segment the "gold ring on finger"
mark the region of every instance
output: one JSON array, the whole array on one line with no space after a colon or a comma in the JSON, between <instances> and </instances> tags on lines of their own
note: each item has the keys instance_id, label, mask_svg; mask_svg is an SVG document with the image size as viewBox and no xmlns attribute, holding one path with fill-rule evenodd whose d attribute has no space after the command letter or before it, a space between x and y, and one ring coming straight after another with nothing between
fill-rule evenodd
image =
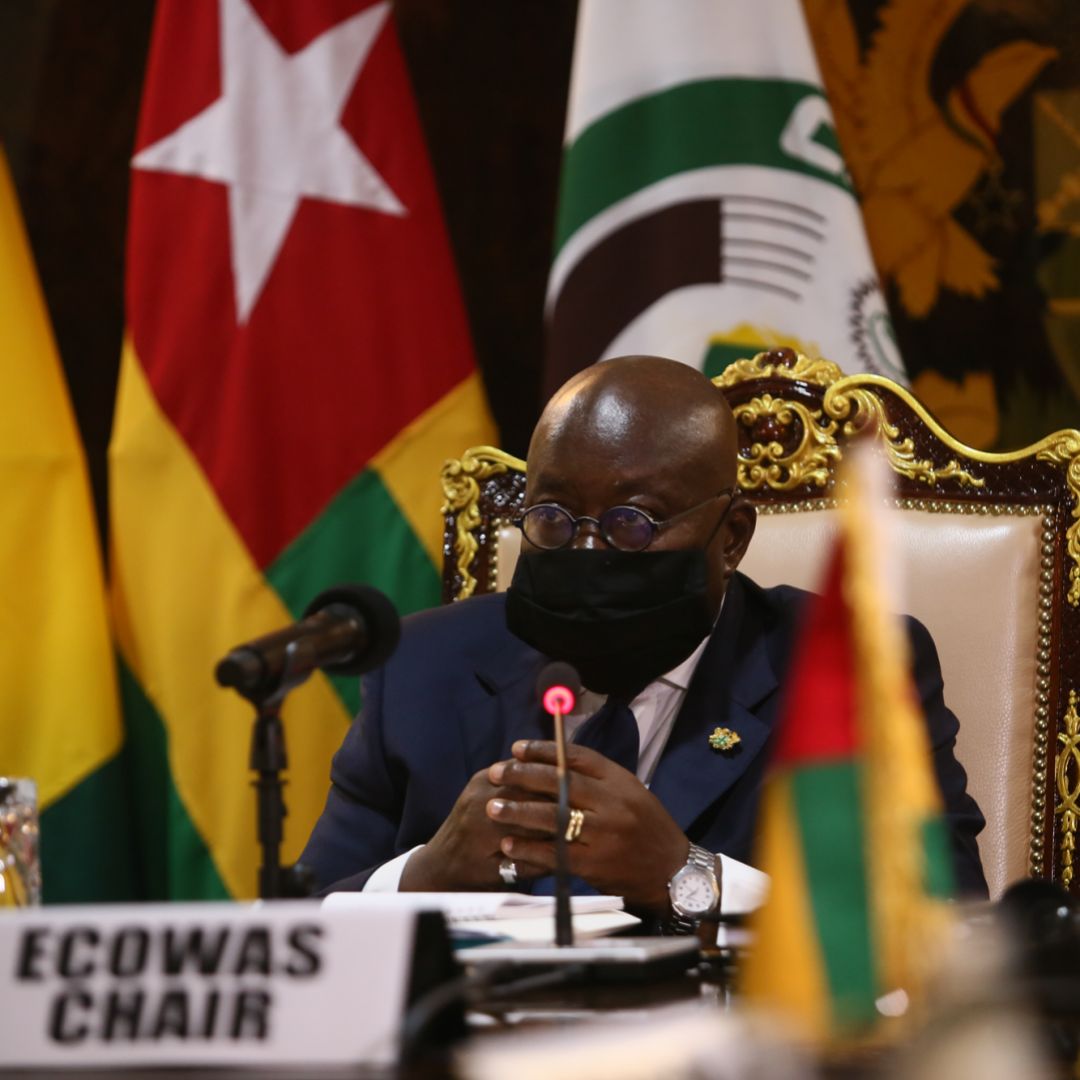
<instances>
[{"instance_id":1,"label":"gold ring on finger","mask_svg":"<svg viewBox=\"0 0 1080 1080\"><path fill-rule=\"evenodd\" d=\"M584 821L584 812L579 809L571 809L567 826L565 833L565 840L569 843L573 842L578 839L581 833Z\"/></svg>"}]
</instances>

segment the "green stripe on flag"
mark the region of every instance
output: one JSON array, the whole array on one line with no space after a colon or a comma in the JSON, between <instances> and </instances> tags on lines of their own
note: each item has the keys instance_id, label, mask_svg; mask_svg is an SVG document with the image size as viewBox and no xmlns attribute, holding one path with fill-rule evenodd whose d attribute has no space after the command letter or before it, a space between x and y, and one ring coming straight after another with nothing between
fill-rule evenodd
<instances>
[{"instance_id":1,"label":"green stripe on flag","mask_svg":"<svg viewBox=\"0 0 1080 1080\"><path fill-rule=\"evenodd\" d=\"M332 585L345 582L369 583L387 593L402 615L439 604L441 591L439 574L376 470L367 468L342 489L322 513L291 543L266 571L267 579L280 595L287 608L297 619L317 593ZM349 677L336 677L331 680L351 715L359 711L359 680Z\"/></svg>"},{"instance_id":2,"label":"green stripe on flag","mask_svg":"<svg viewBox=\"0 0 1080 1080\"><path fill-rule=\"evenodd\" d=\"M762 346L758 344L747 343L743 344L727 341L713 341L709 345L704 358L702 369L709 378L714 378L721 374L729 365L741 359L751 358L762 350Z\"/></svg>"},{"instance_id":3,"label":"green stripe on flag","mask_svg":"<svg viewBox=\"0 0 1080 1080\"><path fill-rule=\"evenodd\" d=\"M42 811L40 823L40 844L43 901L47 904L81 902L121 902L139 896L135 852L124 755L122 751L92 772L64 795Z\"/></svg>"},{"instance_id":4,"label":"green stripe on flag","mask_svg":"<svg viewBox=\"0 0 1080 1080\"><path fill-rule=\"evenodd\" d=\"M944 818L940 815L934 815L923 822L921 831L925 864L924 887L929 896L944 899L950 899L956 895L955 874L948 831Z\"/></svg>"},{"instance_id":5,"label":"green stripe on flag","mask_svg":"<svg viewBox=\"0 0 1080 1080\"><path fill-rule=\"evenodd\" d=\"M687 83L628 103L603 116L583 132L566 151L556 235L556 252L588 220L614 203L662 179L691 170L723 165L754 165L787 170L812 176L851 192L848 177L830 173L784 151L780 140L797 106L808 96L824 97L821 89L805 83L780 79L717 79ZM831 149L837 147L835 132L822 123L811 139Z\"/></svg>"},{"instance_id":6,"label":"green stripe on flag","mask_svg":"<svg viewBox=\"0 0 1080 1080\"><path fill-rule=\"evenodd\" d=\"M824 764L801 767L791 772L792 791L805 864L805 873L836 1020L841 1026L858 1025L874 1020L877 990L864 851L859 767L849 759Z\"/></svg>"},{"instance_id":7,"label":"green stripe on flag","mask_svg":"<svg viewBox=\"0 0 1080 1080\"><path fill-rule=\"evenodd\" d=\"M121 661L119 665L119 685L127 731L125 747L134 804L140 809L134 823L141 860L142 892L147 900L209 900L230 898L207 847L190 818L175 787L169 766L167 733L161 718L128 667Z\"/></svg>"}]
</instances>

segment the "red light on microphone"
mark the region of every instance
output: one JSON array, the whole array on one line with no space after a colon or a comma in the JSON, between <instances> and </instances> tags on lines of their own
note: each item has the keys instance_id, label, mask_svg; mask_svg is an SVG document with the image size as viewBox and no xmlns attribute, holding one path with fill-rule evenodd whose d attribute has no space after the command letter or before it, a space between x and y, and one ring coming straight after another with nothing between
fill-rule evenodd
<instances>
[{"instance_id":1,"label":"red light on microphone","mask_svg":"<svg viewBox=\"0 0 1080 1080\"><path fill-rule=\"evenodd\" d=\"M575 694L569 687L557 684L548 688L543 694L542 703L545 710L551 715L567 715L572 711L576 702Z\"/></svg>"}]
</instances>

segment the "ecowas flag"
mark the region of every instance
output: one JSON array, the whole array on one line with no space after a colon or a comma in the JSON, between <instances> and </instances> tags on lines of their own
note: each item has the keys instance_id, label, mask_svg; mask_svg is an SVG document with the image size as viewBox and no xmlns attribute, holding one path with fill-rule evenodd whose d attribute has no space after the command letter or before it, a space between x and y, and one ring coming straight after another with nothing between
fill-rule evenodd
<instances>
[{"instance_id":1,"label":"ecowas flag","mask_svg":"<svg viewBox=\"0 0 1080 1080\"><path fill-rule=\"evenodd\" d=\"M652 353L674 357L716 375L730 360L779 344L838 362L846 371L865 370L905 378L799 0L581 0L565 137L566 144L553 267L548 292L549 348L547 374L549 389L596 360L628 353Z\"/></svg>"},{"instance_id":2,"label":"ecowas flag","mask_svg":"<svg viewBox=\"0 0 1080 1080\"><path fill-rule=\"evenodd\" d=\"M251 895L256 883L255 805L248 764L252 713L243 701L213 684L214 663L233 646L293 621L321 589L342 581L366 581L386 591L404 612L439 603L441 562L440 465L469 446L493 439L440 208L389 5L355 0L162 0L157 9L133 170L127 272L127 331L111 457L113 580L130 744L141 765L140 823L152 893L174 897ZM284 712L289 758L284 860L296 858L325 800L331 759L358 704L356 679L336 686L319 674L289 696Z\"/></svg>"}]
</instances>

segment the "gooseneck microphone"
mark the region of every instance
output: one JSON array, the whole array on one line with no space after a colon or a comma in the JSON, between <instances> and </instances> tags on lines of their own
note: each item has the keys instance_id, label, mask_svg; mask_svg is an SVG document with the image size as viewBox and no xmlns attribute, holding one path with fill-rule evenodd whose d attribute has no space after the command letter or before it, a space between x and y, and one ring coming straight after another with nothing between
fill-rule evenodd
<instances>
[{"instance_id":1,"label":"gooseneck microphone","mask_svg":"<svg viewBox=\"0 0 1080 1080\"><path fill-rule=\"evenodd\" d=\"M570 888L567 845L567 835L570 817L564 716L572 711L581 689L580 676L574 667L566 662L557 661L549 664L541 671L536 684L537 695L543 708L554 718L558 788L555 845L556 850L555 897L555 942L558 947L573 946L573 933L570 902Z\"/></svg>"},{"instance_id":2,"label":"gooseneck microphone","mask_svg":"<svg viewBox=\"0 0 1080 1080\"><path fill-rule=\"evenodd\" d=\"M302 620L290 626L236 647L217 664L215 675L219 685L234 688L249 700L258 701L276 693L286 691L302 682L315 670L320 668L332 674L356 675L380 665L391 655L400 637L400 619L391 601L381 592L369 586L345 584L324 591L309 604Z\"/></svg>"}]
</instances>

